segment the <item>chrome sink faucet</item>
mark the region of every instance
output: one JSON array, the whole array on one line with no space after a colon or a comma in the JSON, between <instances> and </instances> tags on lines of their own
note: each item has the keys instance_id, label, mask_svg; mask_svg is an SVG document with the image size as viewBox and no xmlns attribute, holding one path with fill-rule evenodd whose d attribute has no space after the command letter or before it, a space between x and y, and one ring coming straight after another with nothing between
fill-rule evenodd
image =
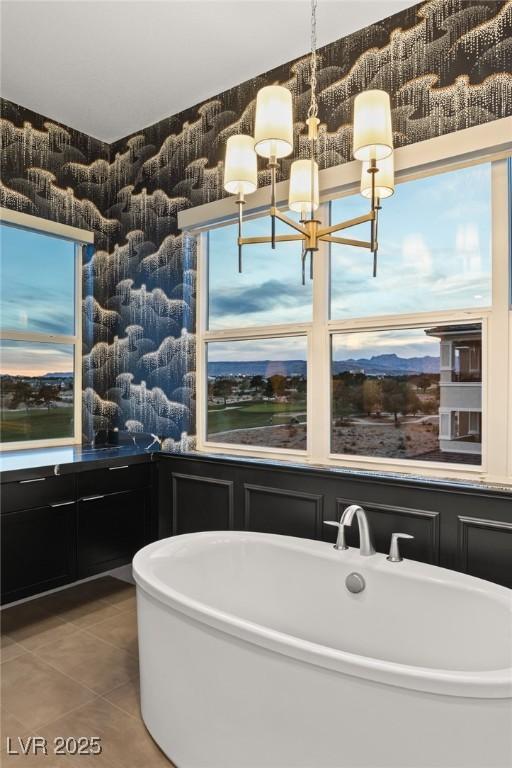
<instances>
[{"instance_id":1,"label":"chrome sink faucet","mask_svg":"<svg viewBox=\"0 0 512 768\"><path fill-rule=\"evenodd\" d=\"M356 504L348 506L344 511L339 522L333 521L324 521L324 523L330 525L338 527L338 534L336 543L334 549L344 550L348 548L345 541L345 526L350 526L355 514L358 523L360 538L360 555L365 556L374 555L376 551L374 547L369 523L363 508Z\"/></svg>"}]
</instances>

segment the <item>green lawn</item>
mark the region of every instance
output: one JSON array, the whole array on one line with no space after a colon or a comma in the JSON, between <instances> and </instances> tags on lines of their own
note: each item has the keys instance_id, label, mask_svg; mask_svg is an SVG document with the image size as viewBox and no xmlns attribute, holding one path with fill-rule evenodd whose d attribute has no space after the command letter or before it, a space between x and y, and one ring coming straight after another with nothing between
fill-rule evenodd
<instances>
[{"instance_id":1,"label":"green lawn","mask_svg":"<svg viewBox=\"0 0 512 768\"><path fill-rule=\"evenodd\" d=\"M0 436L2 442L49 439L73 436L73 405L48 409L30 409L22 411L4 409L0 409Z\"/></svg>"},{"instance_id":2,"label":"green lawn","mask_svg":"<svg viewBox=\"0 0 512 768\"><path fill-rule=\"evenodd\" d=\"M306 399L291 403L276 403L265 401L242 403L235 405L228 405L226 409L222 406L208 406L208 433L213 434L234 429L269 426L289 423L292 415L297 415L300 421L305 420L306 408Z\"/></svg>"}]
</instances>

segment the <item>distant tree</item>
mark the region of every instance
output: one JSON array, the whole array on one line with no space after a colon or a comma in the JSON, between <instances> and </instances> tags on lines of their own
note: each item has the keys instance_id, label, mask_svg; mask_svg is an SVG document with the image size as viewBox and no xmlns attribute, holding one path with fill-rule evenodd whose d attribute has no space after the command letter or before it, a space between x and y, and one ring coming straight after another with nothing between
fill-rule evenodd
<instances>
[{"instance_id":1,"label":"distant tree","mask_svg":"<svg viewBox=\"0 0 512 768\"><path fill-rule=\"evenodd\" d=\"M374 379L367 378L363 383L362 388L362 394L363 408L369 417L372 412L376 410L380 404L381 398L381 390L379 382Z\"/></svg>"},{"instance_id":2,"label":"distant tree","mask_svg":"<svg viewBox=\"0 0 512 768\"><path fill-rule=\"evenodd\" d=\"M384 411L393 414L395 423L397 427L399 423L398 416L408 412L410 399L409 392L410 386L406 381L402 381L395 378L387 377L381 381L382 393L382 406Z\"/></svg>"},{"instance_id":3,"label":"distant tree","mask_svg":"<svg viewBox=\"0 0 512 768\"><path fill-rule=\"evenodd\" d=\"M352 413L352 409L349 396L350 394L350 390L345 379L340 376L334 376L332 382L332 389L333 411L335 415L343 418Z\"/></svg>"},{"instance_id":4,"label":"distant tree","mask_svg":"<svg viewBox=\"0 0 512 768\"><path fill-rule=\"evenodd\" d=\"M420 404L419 408L420 412L426 415L430 415L436 413L438 409L438 403L433 399L429 398L419 402Z\"/></svg>"},{"instance_id":5,"label":"distant tree","mask_svg":"<svg viewBox=\"0 0 512 768\"><path fill-rule=\"evenodd\" d=\"M263 388L264 384L264 380L262 375L255 375L251 377L250 383L250 387L258 390Z\"/></svg>"},{"instance_id":6,"label":"distant tree","mask_svg":"<svg viewBox=\"0 0 512 768\"><path fill-rule=\"evenodd\" d=\"M43 385L39 388L37 396L38 401L42 402L49 410L52 403L58 400L60 392L58 387L50 385Z\"/></svg>"},{"instance_id":7,"label":"distant tree","mask_svg":"<svg viewBox=\"0 0 512 768\"><path fill-rule=\"evenodd\" d=\"M25 403L28 405L32 403L34 399L34 394L31 386L27 382L19 380L15 382L12 388L12 393L11 408L16 409L20 404Z\"/></svg>"},{"instance_id":8,"label":"distant tree","mask_svg":"<svg viewBox=\"0 0 512 768\"><path fill-rule=\"evenodd\" d=\"M307 389L307 379L303 376L301 376L294 379L295 383L295 387L296 387L298 392L302 394L306 393Z\"/></svg>"},{"instance_id":9,"label":"distant tree","mask_svg":"<svg viewBox=\"0 0 512 768\"><path fill-rule=\"evenodd\" d=\"M407 399L406 410L405 412L410 414L415 415L421 410L421 401L415 393L413 389L410 384L406 384L407 389L406 394Z\"/></svg>"},{"instance_id":10,"label":"distant tree","mask_svg":"<svg viewBox=\"0 0 512 768\"><path fill-rule=\"evenodd\" d=\"M429 387L431 386L432 380L428 375L422 374L416 378L416 386L425 394Z\"/></svg>"},{"instance_id":11,"label":"distant tree","mask_svg":"<svg viewBox=\"0 0 512 768\"><path fill-rule=\"evenodd\" d=\"M232 394L234 383L232 380L224 378L219 378L214 381L212 391L214 396L223 398L224 404L225 406L227 403L227 398Z\"/></svg>"},{"instance_id":12,"label":"distant tree","mask_svg":"<svg viewBox=\"0 0 512 768\"><path fill-rule=\"evenodd\" d=\"M267 382L265 391L266 397L280 396L284 394L286 390L287 384L286 378L284 376L277 374L270 376Z\"/></svg>"}]
</instances>

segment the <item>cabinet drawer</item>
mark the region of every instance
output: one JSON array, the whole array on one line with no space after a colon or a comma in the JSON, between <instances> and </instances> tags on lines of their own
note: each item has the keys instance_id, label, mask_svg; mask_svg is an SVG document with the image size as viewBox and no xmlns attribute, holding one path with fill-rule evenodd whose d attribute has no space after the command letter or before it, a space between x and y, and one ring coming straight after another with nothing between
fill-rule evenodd
<instances>
[{"instance_id":1,"label":"cabinet drawer","mask_svg":"<svg viewBox=\"0 0 512 768\"><path fill-rule=\"evenodd\" d=\"M146 487L150 484L150 466L146 464L123 464L123 465L82 472L77 476L78 492L78 498L91 495L113 493Z\"/></svg>"},{"instance_id":2,"label":"cabinet drawer","mask_svg":"<svg viewBox=\"0 0 512 768\"><path fill-rule=\"evenodd\" d=\"M31 480L11 482L1 485L1 505L2 513L14 512L19 510L45 506L64 501L75 500L75 479L73 475L63 475L38 478Z\"/></svg>"},{"instance_id":3,"label":"cabinet drawer","mask_svg":"<svg viewBox=\"0 0 512 768\"><path fill-rule=\"evenodd\" d=\"M76 525L76 502L60 504L57 501L56 506L48 506L12 512L1 517L1 572L2 602L8 602L60 586L76 578L76 551L75 547Z\"/></svg>"},{"instance_id":4,"label":"cabinet drawer","mask_svg":"<svg viewBox=\"0 0 512 768\"><path fill-rule=\"evenodd\" d=\"M147 541L148 515L148 494L147 489L86 498L78 502L78 573L81 578L129 563L135 554Z\"/></svg>"}]
</instances>

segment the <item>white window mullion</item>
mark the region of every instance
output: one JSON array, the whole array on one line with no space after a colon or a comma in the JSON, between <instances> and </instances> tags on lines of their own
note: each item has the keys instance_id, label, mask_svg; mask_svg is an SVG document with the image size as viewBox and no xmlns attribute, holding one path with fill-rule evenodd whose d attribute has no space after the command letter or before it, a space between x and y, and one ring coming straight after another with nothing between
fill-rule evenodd
<instances>
[{"instance_id":1,"label":"white window mullion","mask_svg":"<svg viewBox=\"0 0 512 768\"><path fill-rule=\"evenodd\" d=\"M73 356L74 364L73 369L74 373L73 384L74 420L74 443L79 445L82 441L82 421L83 417L82 408L82 350L81 346L82 332L82 271L84 247L81 243L75 243L75 337L73 343Z\"/></svg>"},{"instance_id":2,"label":"white window mullion","mask_svg":"<svg viewBox=\"0 0 512 768\"><path fill-rule=\"evenodd\" d=\"M208 311L208 232L203 232L197 236L197 283L196 328L197 335L196 350L196 433L197 449L202 450L207 437L207 417L208 383L206 353L207 347L204 338L207 327L208 319L207 315Z\"/></svg>"},{"instance_id":3,"label":"white window mullion","mask_svg":"<svg viewBox=\"0 0 512 768\"><path fill-rule=\"evenodd\" d=\"M330 268L330 249L327 243L319 242L319 250L313 257L314 280L313 289L313 318L310 347L308 351L308 390L310 394L308 405L308 438L309 456L312 463L324 463L330 451L330 408L330 338L328 333ZM318 212L318 218L325 222L329 222L329 204L323 204Z\"/></svg>"},{"instance_id":4,"label":"white window mullion","mask_svg":"<svg viewBox=\"0 0 512 768\"><path fill-rule=\"evenodd\" d=\"M492 163L492 283L493 310L488 320L486 351L485 401L483 432L483 444L488 480L505 480L508 471L510 447L508 433L510 422L510 371L508 359L510 352L509 327L510 279L509 248L508 168L506 160L499 160Z\"/></svg>"}]
</instances>

